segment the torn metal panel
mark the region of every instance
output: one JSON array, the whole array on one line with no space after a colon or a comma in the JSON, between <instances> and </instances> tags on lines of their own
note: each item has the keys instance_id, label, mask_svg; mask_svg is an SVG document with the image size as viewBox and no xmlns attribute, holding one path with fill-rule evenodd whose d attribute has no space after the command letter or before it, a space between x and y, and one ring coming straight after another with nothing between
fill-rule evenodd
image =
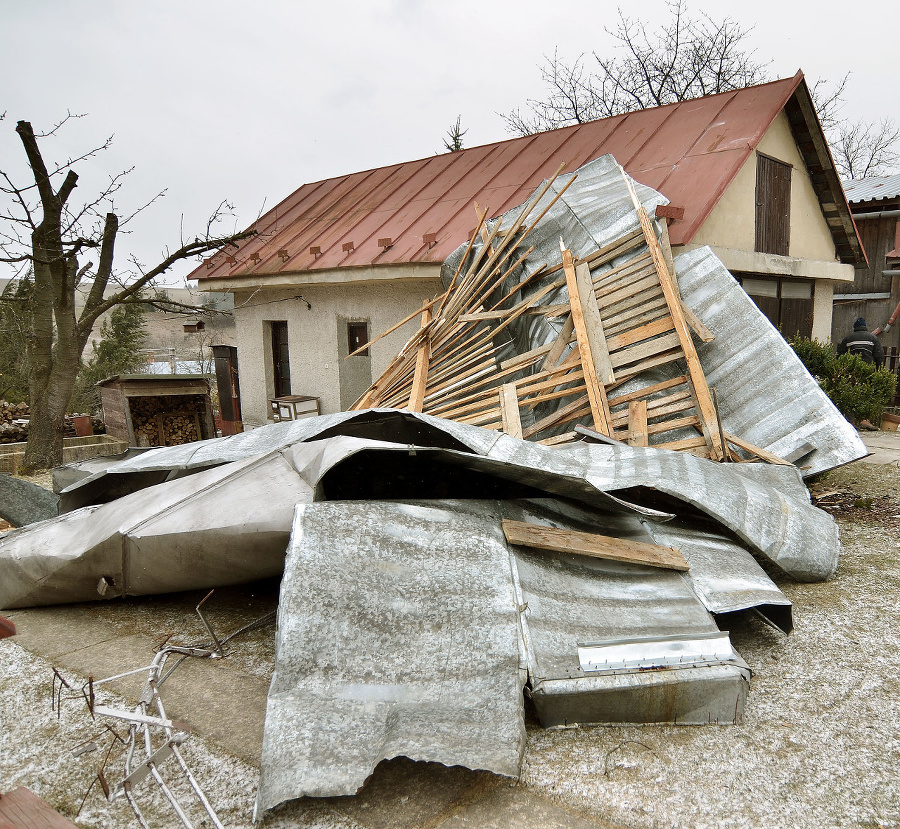
<instances>
[{"instance_id":1,"label":"torn metal panel","mask_svg":"<svg viewBox=\"0 0 900 829\"><path fill-rule=\"evenodd\" d=\"M496 503L458 505L341 502L298 506L279 604L277 660L267 707L257 814L295 797L354 794L382 759L399 755L517 776L525 737L522 710L523 671L520 664L515 601L506 546L496 513Z\"/></svg>"},{"instance_id":2,"label":"torn metal panel","mask_svg":"<svg viewBox=\"0 0 900 829\"><path fill-rule=\"evenodd\" d=\"M94 467L91 474L72 483L60 492L60 513L106 501L167 480L172 473L183 475L279 450L300 442L344 435L400 443L449 448L485 454L499 437L498 433L425 415L393 409L346 412L273 424L236 435L207 441L148 450L136 456Z\"/></svg>"},{"instance_id":3,"label":"torn metal panel","mask_svg":"<svg viewBox=\"0 0 900 829\"><path fill-rule=\"evenodd\" d=\"M280 574L295 504L312 499L312 490L278 452L265 457L202 472L190 478L171 481L103 505L83 508L14 532L0 539L0 607L9 608L95 600L123 595L144 595L239 583Z\"/></svg>"},{"instance_id":4,"label":"torn metal panel","mask_svg":"<svg viewBox=\"0 0 900 829\"><path fill-rule=\"evenodd\" d=\"M697 527L695 523L682 518L669 523L645 522L644 526L655 543L677 547L690 564L690 570L682 574L708 610L713 613L726 613L755 608L774 625L787 634L793 629L792 603L772 581L752 555L731 538L715 532L709 527Z\"/></svg>"},{"instance_id":5,"label":"torn metal panel","mask_svg":"<svg viewBox=\"0 0 900 829\"><path fill-rule=\"evenodd\" d=\"M679 572L512 546L528 653L531 695L543 726L579 723L677 723L737 722L741 719L749 686L749 669L732 649L688 581ZM672 639L696 641L716 637L717 647L704 649L699 658L683 659L679 664L659 663L660 648L672 649ZM504 515L524 516L528 521L558 526L560 517L549 502L503 503ZM645 525L630 516L601 516L594 523L605 530L613 520L618 535L634 540L649 540ZM631 664L593 665L592 660L613 658L596 654L602 650L619 652L627 642ZM572 527L572 516L564 520Z\"/></svg>"},{"instance_id":6,"label":"torn metal panel","mask_svg":"<svg viewBox=\"0 0 900 829\"><path fill-rule=\"evenodd\" d=\"M801 459L804 477L814 475L865 456L867 451L855 429L840 413L802 364L781 335L771 324L709 248L704 247L682 253L675 258L679 286L685 302L715 334L715 341L698 345L698 352L709 386L716 389L724 427L728 431L783 458L807 443L816 448Z\"/></svg>"},{"instance_id":7,"label":"torn metal panel","mask_svg":"<svg viewBox=\"0 0 900 829\"><path fill-rule=\"evenodd\" d=\"M99 482L128 481L130 476L152 475L172 479L63 520L36 525L0 540L0 607L95 599L99 597L207 587L277 574L294 503L314 500L450 498L477 497L504 500L550 494L602 509L620 508L656 521L696 508L793 576L807 581L827 578L834 572L840 548L836 525L829 515L813 507L795 471L752 473L750 465L715 464L690 455L637 447L616 447L580 444L557 450L474 427L407 412L350 413L338 423L330 415L304 428L308 435L349 431L408 434L411 424L425 424L418 436L439 446L462 445L465 450L427 447L339 436L281 447L283 434L271 436L277 448L267 454L180 477L183 468L134 471L120 475L114 466ZM122 569L121 540L144 562L133 571ZM231 508L232 504L255 504L253 517ZM231 560L243 543L257 553ZM265 434L260 434L252 448L265 446ZM781 489L765 485L764 480L780 482ZM186 565L200 555L203 566ZM125 461L130 468L143 458Z\"/></svg>"},{"instance_id":8,"label":"torn metal panel","mask_svg":"<svg viewBox=\"0 0 900 829\"><path fill-rule=\"evenodd\" d=\"M654 503L654 493L661 493L696 508L736 534L755 551L763 555L788 574L805 581L825 580L834 574L840 553L840 538L834 519L805 500L800 500L772 487L757 483L735 471L744 465L718 464L689 454L639 447L579 444L558 448L549 448L503 435L490 452L491 458L513 464L521 469L539 469L566 474L580 474L584 480L598 489L653 508L667 510L672 504Z\"/></svg>"}]
</instances>

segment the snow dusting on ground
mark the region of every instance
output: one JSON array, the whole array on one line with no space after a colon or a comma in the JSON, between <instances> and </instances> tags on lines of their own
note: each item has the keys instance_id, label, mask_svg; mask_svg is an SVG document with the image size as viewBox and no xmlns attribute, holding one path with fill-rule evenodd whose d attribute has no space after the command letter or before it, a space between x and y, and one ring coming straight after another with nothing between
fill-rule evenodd
<instances>
[{"instance_id":1,"label":"snow dusting on ground","mask_svg":"<svg viewBox=\"0 0 900 829\"><path fill-rule=\"evenodd\" d=\"M869 516L864 497L896 492L900 474L897 468L856 464L827 476L825 486L852 488L863 505L841 520L844 551L836 578L826 584L800 584L776 577L795 607L795 632L787 638L754 618L743 618L732 626L732 641L754 672L743 725L716 727L596 727L547 731L531 723L521 785L539 795L618 826L646 829L653 827L900 827L900 535L884 515L900 517L900 501L893 498ZM64 702L61 718L51 711L51 664L21 649L13 639L0 642L0 792L25 785L83 827L130 827L138 825L124 800L108 803L96 784L78 810L112 739L89 719L79 701ZM226 827L251 827L258 770L193 736L183 746L187 761ZM361 825L323 804L306 802L276 809L261 826L352 829ZM141 801L153 828L178 825L155 786L145 784ZM256 631L257 645L247 648L244 670L258 675L270 668L269 634ZM93 738L100 748L75 758L71 747ZM100 701L124 709L132 705L107 693ZM97 610L108 615L115 610L110 604Z\"/></svg>"}]
</instances>

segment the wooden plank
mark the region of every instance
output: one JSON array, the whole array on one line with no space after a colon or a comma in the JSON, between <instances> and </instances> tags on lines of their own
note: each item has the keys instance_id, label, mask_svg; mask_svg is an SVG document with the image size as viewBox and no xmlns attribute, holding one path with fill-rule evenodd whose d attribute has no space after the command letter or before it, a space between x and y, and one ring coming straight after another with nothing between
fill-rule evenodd
<instances>
[{"instance_id":1,"label":"wooden plank","mask_svg":"<svg viewBox=\"0 0 900 829\"><path fill-rule=\"evenodd\" d=\"M583 263L575 266L575 279L577 287L588 340L599 383L604 386L615 381L615 377L610 363L609 350L603 328L602 320L591 281L590 271L587 265Z\"/></svg>"},{"instance_id":2,"label":"wooden plank","mask_svg":"<svg viewBox=\"0 0 900 829\"><path fill-rule=\"evenodd\" d=\"M626 445L621 441L616 439L593 431L581 425L575 425L575 431L576 433L596 442L611 445L619 446Z\"/></svg>"},{"instance_id":3,"label":"wooden plank","mask_svg":"<svg viewBox=\"0 0 900 829\"><path fill-rule=\"evenodd\" d=\"M663 352L680 346L680 339L676 332L618 351L610 355L611 363L615 369L646 358L657 355Z\"/></svg>"},{"instance_id":4,"label":"wooden plank","mask_svg":"<svg viewBox=\"0 0 900 829\"><path fill-rule=\"evenodd\" d=\"M601 390L601 382L598 378L587 330L575 268L571 253L568 249L562 248L562 257L572 316L591 407L594 426L597 430L608 435L611 430L605 409L605 397Z\"/></svg>"},{"instance_id":5,"label":"wooden plank","mask_svg":"<svg viewBox=\"0 0 900 829\"><path fill-rule=\"evenodd\" d=\"M675 347L661 354L655 355L632 365L622 368L617 369L617 376L618 380L617 385L620 385L632 377L644 371L662 366L682 359L682 353L680 347Z\"/></svg>"},{"instance_id":6,"label":"wooden plank","mask_svg":"<svg viewBox=\"0 0 900 829\"><path fill-rule=\"evenodd\" d=\"M681 308L687 323L693 332L700 338L702 342L707 343L714 340L715 336L682 300L681 303Z\"/></svg>"},{"instance_id":7,"label":"wooden plank","mask_svg":"<svg viewBox=\"0 0 900 829\"><path fill-rule=\"evenodd\" d=\"M706 439L702 436L685 439L664 443L654 444L655 448L672 450L677 451L682 451L694 448L706 447Z\"/></svg>"},{"instance_id":8,"label":"wooden plank","mask_svg":"<svg viewBox=\"0 0 900 829\"><path fill-rule=\"evenodd\" d=\"M599 306L604 309L614 306L618 303L635 296L641 292L649 289L658 288L658 275L651 271L645 276L624 286L613 286L607 291L600 291L596 292Z\"/></svg>"},{"instance_id":9,"label":"wooden plank","mask_svg":"<svg viewBox=\"0 0 900 829\"><path fill-rule=\"evenodd\" d=\"M669 315L668 308L664 298L661 294L658 299L643 305L636 306L618 314L604 317L604 328L608 338L627 330Z\"/></svg>"},{"instance_id":10,"label":"wooden plank","mask_svg":"<svg viewBox=\"0 0 900 829\"><path fill-rule=\"evenodd\" d=\"M574 331L574 322L570 315L566 320L559 334L554 342L553 342L541 367L545 370L555 367L559 360L567 344L571 341Z\"/></svg>"},{"instance_id":11,"label":"wooden plank","mask_svg":"<svg viewBox=\"0 0 900 829\"><path fill-rule=\"evenodd\" d=\"M518 399L516 393L516 387L514 383L502 384L499 395L501 415L503 427L503 431L512 437L523 439L522 426L520 416Z\"/></svg>"},{"instance_id":12,"label":"wooden plank","mask_svg":"<svg viewBox=\"0 0 900 829\"><path fill-rule=\"evenodd\" d=\"M647 400L635 400L628 403L628 444L632 446L648 446Z\"/></svg>"},{"instance_id":13,"label":"wooden plank","mask_svg":"<svg viewBox=\"0 0 900 829\"><path fill-rule=\"evenodd\" d=\"M696 426L700 423L699 415L694 414L689 416L680 418L676 418L656 424L652 424L647 427L647 434L658 434L677 429Z\"/></svg>"},{"instance_id":14,"label":"wooden plank","mask_svg":"<svg viewBox=\"0 0 900 829\"><path fill-rule=\"evenodd\" d=\"M688 373L697 398L700 416L704 432L711 441L711 457L715 460L721 460L724 456L723 438L718 430L716 416L710 392L689 330L683 314L681 301L668 268L648 215L638 199L630 180L622 169L621 171L639 218L659 276L660 285L665 295L685 357L688 367Z\"/></svg>"},{"instance_id":15,"label":"wooden plank","mask_svg":"<svg viewBox=\"0 0 900 829\"><path fill-rule=\"evenodd\" d=\"M609 339L607 343L611 353L668 332L674 330L674 323L670 315L665 316L623 333Z\"/></svg>"},{"instance_id":16,"label":"wooden plank","mask_svg":"<svg viewBox=\"0 0 900 829\"><path fill-rule=\"evenodd\" d=\"M630 393L609 399L609 404L611 408L628 402L634 400L657 393L677 386L686 383L687 377L683 375L648 387L643 388Z\"/></svg>"},{"instance_id":17,"label":"wooden plank","mask_svg":"<svg viewBox=\"0 0 900 829\"><path fill-rule=\"evenodd\" d=\"M752 454L761 459L773 464L780 465L789 465L794 466L790 462L747 441L741 439L727 432L724 432L725 439L730 443Z\"/></svg>"},{"instance_id":18,"label":"wooden plank","mask_svg":"<svg viewBox=\"0 0 900 829\"><path fill-rule=\"evenodd\" d=\"M556 411L537 421L523 431L523 437L527 439L546 429L561 425L569 420L585 416L590 414L590 406L586 393Z\"/></svg>"},{"instance_id":19,"label":"wooden plank","mask_svg":"<svg viewBox=\"0 0 900 829\"><path fill-rule=\"evenodd\" d=\"M418 349L412 387L407 408L411 411L421 412L424 398L428 372L428 366L430 354L430 344L427 336ZM421 329L427 329L432 320L431 307L427 304L422 310Z\"/></svg>"},{"instance_id":20,"label":"wooden plank","mask_svg":"<svg viewBox=\"0 0 900 829\"><path fill-rule=\"evenodd\" d=\"M550 437L537 441L542 445L547 446L561 445L562 444L573 442L578 439L578 435L573 431Z\"/></svg>"},{"instance_id":21,"label":"wooden plank","mask_svg":"<svg viewBox=\"0 0 900 829\"><path fill-rule=\"evenodd\" d=\"M690 569L688 563L678 549L670 547L608 536L503 519L502 526L505 537L510 544L566 553L574 553L612 561L625 562L685 572Z\"/></svg>"},{"instance_id":22,"label":"wooden plank","mask_svg":"<svg viewBox=\"0 0 900 829\"><path fill-rule=\"evenodd\" d=\"M501 362L500 366L502 370L526 368L538 359L547 354L552 348L554 343L549 343L518 355L517 356Z\"/></svg>"}]
</instances>

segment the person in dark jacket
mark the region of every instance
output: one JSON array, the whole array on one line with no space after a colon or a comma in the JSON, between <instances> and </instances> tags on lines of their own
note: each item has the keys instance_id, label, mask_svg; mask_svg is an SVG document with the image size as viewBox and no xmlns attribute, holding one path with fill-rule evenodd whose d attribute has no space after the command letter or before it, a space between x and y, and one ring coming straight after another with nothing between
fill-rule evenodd
<instances>
[{"instance_id":1,"label":"person in dark jacket","mask_svg":"<svg viewBox=\"0 0 900 829\"><path fill-rule=\"evenodd\" d=\"M868 332L865 319L860 317L854 322L853 333L844 338L837 348L837 354L851 353L856 355L868 363L873 363L879 369L884 363L884 353L883 348L878 338Z\"/></svg>"},{"instance_id":2,"label":"person in dark jacket","mask_svg":"<svg viewBox=\"0 0 900 829\"><path fill-rule=\"evenodd\" d=\"M854 322L853 332L843 339L837 349L837 354L841 355L845 353L855 354L868 363L874 364L876 368L880 368L884 361L884 353L883 348L878 338L868 332L865 319L861 317ZM879 429L868 420L864 419L858 423L858 428L874 431Z\"/></svg>"}]
</instances>

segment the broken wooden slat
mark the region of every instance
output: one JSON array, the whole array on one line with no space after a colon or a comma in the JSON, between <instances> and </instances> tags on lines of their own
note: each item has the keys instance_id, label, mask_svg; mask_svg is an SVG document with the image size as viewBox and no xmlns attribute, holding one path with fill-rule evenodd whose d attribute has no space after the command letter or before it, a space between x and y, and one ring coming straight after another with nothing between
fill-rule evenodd
<instances>
[{"instance_id":1,"label":"broken wooden slat","mask_svg":"<svg viewBox=\"0 0 900 829\"><path fill-rule=\"evenodd\" d=\"M507 541L511 544L566 553L574 553L614 561L632 563L684 572L689 570L689 565L681 553L676 548L619 538L504 519L502 526Z\"/></svg>"},{"instance_id":2,"label":"broken wooden slat","mask_svg":"<svg viewBox=\"0 0 900 829\"><path fill-rule=\"evenodd\" d=\"M628 444L632 446L648 446L647 400L635 400L628 403Z\"/></svg>"},{"instance_id":3,"label":"broken wooden slat","mask_svg":"<svg viewBox=\"0 0 900 829\"><path fill-rule=\"evenodd\" d=\"M793 465L788 461L749 442L741 439L725 431L724 438L730 443L767 462L778 465Z\"/></svg>"},{"instance_id":4,"label":"broken wooden slat","mask_svg":"<svg viewBox=\"0 0 900 829\"><path fill-rule=\"evenodd\" d=\"M649 386L630 393L612 398L608 401L611 408L645 396L648 396L686 383L687 377L683 375Z\"/></svg>"},{"instance_id":5,"label":"broken wooden slat","mask_svg":"<svg viewBox=\"0 0 900 829\"><path fill-rule=\"evenodd\" d=\"M607 344L611 353L673 330L675 325L669 314L656 320L625 332L609 339Z\"/></svg>"},{"instance_id":6,"label":"broken wooden slat","mask_svg":"<svg viewBox=\"0 0 900 829\"><path fill-rule=\"evenodd\" d=\"M574 325L589 398L591 404L592 416L595 428L605 434L609 434L611 430L605 405L605 396L601 390L601 382L598 378L590 343L575 270L571 253L560 240L563 262ZM609 355L605 354L607 361ZM592 297L593 291L589 290Z\"/></svg>"},{"instance_id":7,"label":"broken wooden slat","mask_svg":"<svg viewBox=\"0 0 900 829\"><path fill-rule=\"evenodd\" d=\"M566 320L559 334L556 339L552 344L542 365L542 369L547 370L556 366L566 346L571 340L574 333L574 322L570 315Z\"/></svg>"},{"instance_id":8,"label":"broken wooden slat","mask_svg":"<svg viewBox=\"0 0 900 829\"><path fill-rule=\"evenodd\" d=\"M626 349L620 350L610 355L611 363L615 369L678 347L680 343L677 332L659 337L652 340L646 341Z\"/></svg>"},{"instance_id":9,"label":"broken wooden slat","mask_svg":"<svg viewBox=\"0 0 900 829\"><path fill-rule=\"evenodd\" d=\"M421 412L426 387L430 349L430 345L427 336L418 349L415 369L408 407L411 411ZM432 319L431 307L427 304L422 310L421 329L427 329Z\"/></svg>"},{"instance_id":10,"label":"broken wooden slat","mask_svg":"<svg viewBox=\"0 0 900 829\"><path fill-rule=\"evenodd\" d=\"M577 418L590 415L590 406L586 393L547 416L539 420L523 431L523 438L527 439L546 429L555 427Z\"/></svg>"},{"instance_id":11,"label":"broken wooden slat","mask_svg":"<svg viewBox=\"0 0 900 829\"><path fill-rule=\"evenodd\" d=\"M500 405L503 427L503 431L513 437L522 439L523 435L515 383L502 384L500 391Z\"/></svg>"}]
</instances>

